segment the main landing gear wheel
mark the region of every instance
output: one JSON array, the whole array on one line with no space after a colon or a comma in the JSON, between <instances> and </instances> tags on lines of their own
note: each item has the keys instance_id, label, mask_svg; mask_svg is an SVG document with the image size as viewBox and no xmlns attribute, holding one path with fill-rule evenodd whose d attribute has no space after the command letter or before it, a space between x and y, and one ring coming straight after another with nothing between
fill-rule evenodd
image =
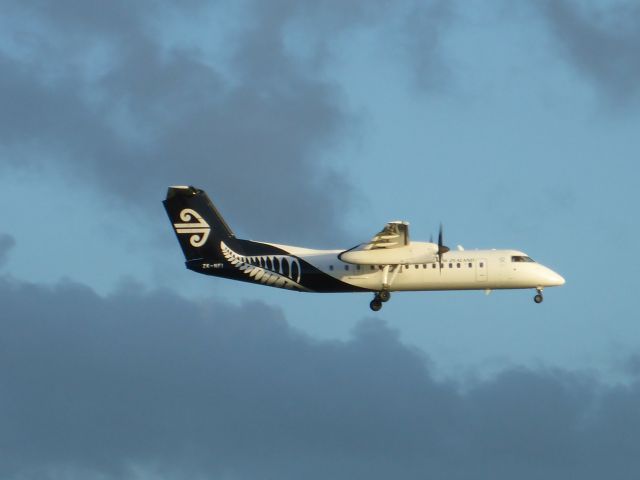
<instances>
[{"instance_id":1,"label":"main landing gear wheel","mask_svg":"<svg viewBox=\"0 0 640 480\"><path fill-rule=\"evenodd\" d=\"M534 302L538 304L542 303L543 299L542 291L543 290L539 289L536 291L538 292L534 297Z\"/></svg>"},{"instance_id":2,"label":"main landing gear wheel","mask_svg":"<svg viewBox=\"0 0 640 480\"><path fill-rule=\"evenodd\" d=\"M382 303L389 301L391 295L389 291L385 290L382 290L374 294L374 299L370 302L370 306L371 310L375 311L379 311L382 307Z\"/></svg>"}]
</instances>

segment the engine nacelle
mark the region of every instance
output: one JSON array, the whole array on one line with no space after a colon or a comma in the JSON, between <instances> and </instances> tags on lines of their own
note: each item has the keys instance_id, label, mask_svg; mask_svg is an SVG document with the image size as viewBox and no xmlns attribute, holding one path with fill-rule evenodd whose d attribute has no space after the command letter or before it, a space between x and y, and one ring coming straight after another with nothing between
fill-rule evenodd
<instances>
[{"instance_id":1,"label":"engine nacelle","mask_svg":"<svg viewBox=\"0 0 640 480\"><path fill-rule=\"evenodd\" d=\"M347 263L365 265L386 265L409 264L434 263L437 261L438 245L433 243L423 242L411 242L409 245L391 248L363 249L367 244L363 244L339 254L337 258Z\"/></svg>"}]
</instances>

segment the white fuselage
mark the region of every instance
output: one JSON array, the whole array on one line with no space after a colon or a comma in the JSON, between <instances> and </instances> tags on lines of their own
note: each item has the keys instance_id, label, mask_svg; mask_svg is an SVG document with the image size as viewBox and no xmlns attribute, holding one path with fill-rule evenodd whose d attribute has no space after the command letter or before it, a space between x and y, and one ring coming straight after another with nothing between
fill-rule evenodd
<instances>
[{"instance_id":1,"label":"white fuselage","mask_svg":"<svg viewBox=\"0 0 640 480\"><path fill-rule=\"evenodd\" d=\"M348 284L373 291L385 289L392 291L465 290L479 290L541 288L562 285L566 282L563 277L547 267L536 262L514 262L512 257L526 257L525 253L515 250L456 250L443 254L441 267L438 263L409 263L388 266L385 273L385 265L357 265L342 261L337 257L343 250L316 250L273 244L298 256L328 275Z\"/></svg>"}]
</instances>

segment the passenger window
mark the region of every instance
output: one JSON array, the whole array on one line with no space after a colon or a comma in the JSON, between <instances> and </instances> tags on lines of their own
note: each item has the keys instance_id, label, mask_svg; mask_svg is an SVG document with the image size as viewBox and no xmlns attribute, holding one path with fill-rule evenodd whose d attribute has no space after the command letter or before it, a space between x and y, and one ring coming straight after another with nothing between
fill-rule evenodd
<instances>
[{"instance_id":1,"label":"passenger window","mask_svg":"<svg viewBox=\"0 0 640 480\"><path fill-rule=\"evenodd\" d=\"M415 269L418 269L419 267L419 265L417 264L415 264Z\"/></svg>"},{"instance_id":2,"label":"passenger window","mask_svg":"<svg viewBox=\"0 0 640 480\"><path fill-rule=\"evenodd\" d=\"M480 268L484 267L484 263L482 262L480 262L479 265Z\"/></svg>"},{"instance_id":3,"label":"passenger window","mask_svg":"<svg viewBox=\"0 0 640 480\"><path fill-rule=\"evenodd\" d=\"M472 263L468 263L468 267L471 268L472 268Z\"/></svg>"},{"instance_id":4,"label":"passenger window","mask_svg":"<svg viewBox=\"0 0 640 480\"><path fill-rule=\"evenodd\" d=\"M375 268L374 264L373 266L372 264L370 267L370 270L374 270Z\"/></svg>"},{"instance_id":5,"label":"passenger window","mask_svg":"<svg viewBox=\"0 0 640 480\"><path fill-rule=\"evenodd\" d=\"M360 270L360 265L357 265L356 268L358 270Z\"/></svg>"},{"instance_id":6,"label":"passenger window","mask_svg":"<svg viewBox=\"0 0 640 480\"><path fill-rule=\"evenodd\" d=\"M345 265L344 268L347 272L349 269L349 265Z\"/></svg>"},{"instance_id":7,"label":"passenger window","mask_svg":"<svg viewBox=\"0 0 640 480\"><path fill-rule=\"evenodd\" d=\"M334 266L332 265L330 265L329 268L329 270L333 271L334 270Z\"/></svg>"},{"instance_id":8,"label":"passenger window","mask_svg":"<svg viewBox=\"0 0 640 480\"><path fill-rule=\"evenodd\" d=\"M453 268L453 264L451 263L449 263L449 268Z\"/></svg>"},{"instance_id":9,"label":"passenger window","mask_svg":"<svg viewBox=\"0 0 640 480\"><path fill-rule=\"evenodd\" d=\"M437 266L434 262L432 265L433 265L433 269L437 268Z\"/></svg>"},{"instance_id":10,"label":"passenger window","mask_svg":"<svg viewBox=\"0 0 640 480\"><path fill-rule=\"evenodd\" d=\"M459 263L457 263L457 268L461 268L461 264Z\"/></svg>"}]
</instances>

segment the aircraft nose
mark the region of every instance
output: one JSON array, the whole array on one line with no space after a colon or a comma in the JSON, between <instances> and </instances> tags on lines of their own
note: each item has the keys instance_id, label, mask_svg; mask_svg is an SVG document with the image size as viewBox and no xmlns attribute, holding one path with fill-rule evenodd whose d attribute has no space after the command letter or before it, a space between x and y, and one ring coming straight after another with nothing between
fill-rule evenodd
<instances>
[{"instance_id":1,"label":"aircraft nose","mask_svg":"<svg viewBox=\"0 0 640 480\"><path fill-rule=\"evenodd\" d=\"M549 284L549 286L560 286L565 284L565 280L562 276L555 272L551 270L549 270L548 278Z\"/></svg>"}]
</instances>

